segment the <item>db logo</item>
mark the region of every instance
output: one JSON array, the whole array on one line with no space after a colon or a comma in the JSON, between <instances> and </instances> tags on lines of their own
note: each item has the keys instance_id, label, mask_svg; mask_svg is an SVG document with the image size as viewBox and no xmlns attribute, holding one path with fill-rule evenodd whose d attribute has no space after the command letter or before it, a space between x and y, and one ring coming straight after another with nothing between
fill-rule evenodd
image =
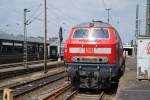
<instances>
[{"instance_id":1,"label":"db logo","mask_svg":"<svg viewBox=\"0 0 150 100\"><path fill-rule=\"evenodd\" d=\"M147 54L150 54L150 41L147 46Z\"/></svg>"},{"instance_id":2,"label":"db logo","mask_svg":"<svg viewBox=\"0 0 150 100\"><path fill-rule=\"evenodd\" d=\"M87 53L93 53L94 51L94 49L92 48L86 48L85 51Z\"/></svg>"}]
</instances>

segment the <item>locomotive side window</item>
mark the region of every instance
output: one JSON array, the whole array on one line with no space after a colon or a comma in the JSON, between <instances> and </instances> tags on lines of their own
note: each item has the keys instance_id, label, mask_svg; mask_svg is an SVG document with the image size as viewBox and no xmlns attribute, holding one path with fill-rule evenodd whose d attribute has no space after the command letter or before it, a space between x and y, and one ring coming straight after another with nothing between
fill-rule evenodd
<instances>
[{"instance_id":1,"label":"locomotive side window","mask_svg":"<svg viewBox=\"0 0 150 100\"><path fill-rule=\"evenodd\" d=\"M74 34L73 38L88 38L89 30L85 29L80 29L76 30L76 32Z\"/></svg>"}]
</instances>

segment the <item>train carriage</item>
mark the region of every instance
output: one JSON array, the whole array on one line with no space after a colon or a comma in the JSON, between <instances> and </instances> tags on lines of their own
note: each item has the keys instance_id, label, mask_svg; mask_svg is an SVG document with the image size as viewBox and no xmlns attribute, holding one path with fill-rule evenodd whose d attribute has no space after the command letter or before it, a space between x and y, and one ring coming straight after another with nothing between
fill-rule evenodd
<instances>
[{"instance_id":1,"label":"train carriage","mask_svg":"<svg viewBox=\"0 0 150 100\"><path fill-rule=\"evenodd\" d=\"M64 49L64 53L65 63L69 78L70 78L72 85L76 87L77 88L91 88L98 89L111 87L112 83L116 83L117 82L119 78L120 72L123 68L124 61L123 52L123 48L121 40L119 35L115 29L114 27L113 27L109 24L99 21L92 21L94 22L89 22L80 24L72 28L71 32L68 39L67 38L66 43Z\"/></svg>"}]
</instances>

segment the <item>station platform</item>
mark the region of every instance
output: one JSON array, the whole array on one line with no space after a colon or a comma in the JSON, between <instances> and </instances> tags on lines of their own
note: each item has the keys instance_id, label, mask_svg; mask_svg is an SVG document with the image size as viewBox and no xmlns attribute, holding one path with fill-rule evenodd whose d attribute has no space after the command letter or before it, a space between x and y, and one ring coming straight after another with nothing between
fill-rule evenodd
<instances>
[{"instance_id":1,"label":"station platform","mask_svg":"<svg viewBox=\"0 0 150 100\"><path fill-rule=\"evenodd\" d=\"M5 72L16 70L18 70L27 69L23 66L16 66L18 67L5 68L2 69L1 68L0 73ZM54 62L51 61L49 62L47 62L47 64L48 66L55 65L63 63L62 61L57 62L59 61L52 61ZM29 69L39 67L43 66L43 63L38 64L28 65L28 68L31 68Z\"/></svg>"},{"instance_id":2,"label":"station platform","mask_svg":"<svg viewBox=\"0 0 150 100\"><path fill-rule=\"evenodd\" d=\"M136 79L136 75L137 69L136 65L137 61L136 63L136 58L134 57L127 57L126 63L126 67L124 75L121 77L118 88L115 100L150 100L150 81L146 80L142 80L140 81Z\"/></svg>"},{"instance_id":3,"label":"station platform","mask_svg":"<svg viewBox=\"0 0 150 100\"><path fill-rule=\"evenodd\" d=\"M14 67L10 68L5 68L0 70L0 80L6 78L15 77L16 73L18 74L16 75L21 75L25 73L28 73L35 72L43 70L43 66L44 66L42 62L41 64L39 64L29 65L28 68L26 68L23 66ZM58 67L63 65L63 61L57 62L59 61L55 61L53 62L48 62L47 65L47 69Z\"/></svg>"}]
</instances>

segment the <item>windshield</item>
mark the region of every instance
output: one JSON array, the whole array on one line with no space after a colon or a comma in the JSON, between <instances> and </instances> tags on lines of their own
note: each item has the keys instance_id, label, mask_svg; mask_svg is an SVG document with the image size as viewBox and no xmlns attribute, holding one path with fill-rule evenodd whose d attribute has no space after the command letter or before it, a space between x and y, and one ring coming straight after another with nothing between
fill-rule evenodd
<instances>
[{"instance_id":1,"label":"windshield","mask_svg":"<svg viewBox=\"0 0 150 100\"><path fill-rule=\"evenodd\" d=\"M77 29L74 33L73 38L78 39L93 39L91 40L96 39L101 39L101 38L105 39L109 38L109 34L107 29Z\"/></svg>"}]
</instances>

